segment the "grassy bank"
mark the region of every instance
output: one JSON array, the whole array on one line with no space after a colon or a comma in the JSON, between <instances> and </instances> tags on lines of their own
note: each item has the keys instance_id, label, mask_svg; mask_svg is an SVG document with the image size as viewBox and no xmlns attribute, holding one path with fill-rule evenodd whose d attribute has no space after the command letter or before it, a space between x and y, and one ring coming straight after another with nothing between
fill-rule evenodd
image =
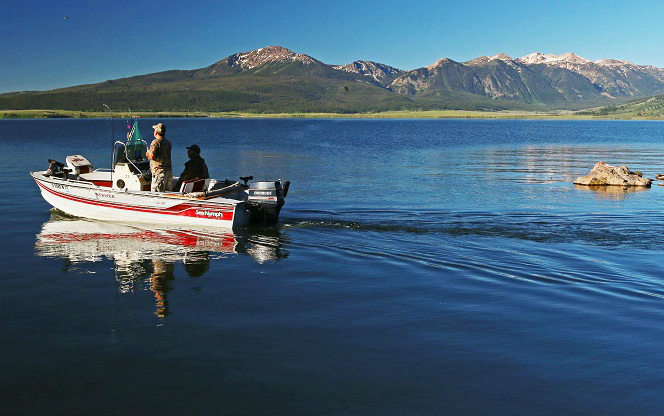
<instances>
[{"instance_id":1,"label":"grassy bank","mask_svg":"<svg viewBox=\"0 0 664 416\"><path fill-rule=\"evenodd\" d=\"M397 111L374 113L358 113L350 114L328 113L274 113L270 114L260 113L224 112L134 112L132 116L142 118L177 118L200 117L223 118L347 118L406 119L423 118L427 119L446 118L491 119L549 119L572 120L611 120L615 119L624 120L657 120L664 119L664 116L646 116L638 114L594 114L587 111L581 112L563 111L553 112L498 111L435 110L437 111ZM0 118L9 119L64 118L108 118L108 112L90 112L55 110L2 110L0 114ZM113 113L115 117L130 117L128 112Z\"/></svg>"}]
</instances>

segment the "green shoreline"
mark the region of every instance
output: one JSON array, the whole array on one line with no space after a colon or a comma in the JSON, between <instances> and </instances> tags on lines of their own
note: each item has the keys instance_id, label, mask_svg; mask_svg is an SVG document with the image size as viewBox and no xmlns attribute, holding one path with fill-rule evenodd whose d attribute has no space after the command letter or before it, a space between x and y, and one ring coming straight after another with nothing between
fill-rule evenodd
<instances>
[{"instance_id":1,"label":"green shoreline","mask_svg":"<svg viewBox=\"0 0 664 416\"><path fill-rule=\"evenodd\" d=\"M570 111L547 112L507 111L497 111L493 112L456 110L438 110L436 111L395 111L375 113L354 113L350 114L334 113L271 113L221 112L147 112L137 111L132 113L133 117L146 118L193 118L197 117L218 118L338 118L361 119L413 119L417 118L432 119L440 118L475 119L530 119L575 120L664 120L664 116L660 117L652 117L614 114L616 115L598 115L580 114ZM56 110L0 110L0 119L28 119L51 118L108 118L108 112L99 112ZM115 117L130 117L128 112L113 113Z\"/></svg>"}]
</instances>

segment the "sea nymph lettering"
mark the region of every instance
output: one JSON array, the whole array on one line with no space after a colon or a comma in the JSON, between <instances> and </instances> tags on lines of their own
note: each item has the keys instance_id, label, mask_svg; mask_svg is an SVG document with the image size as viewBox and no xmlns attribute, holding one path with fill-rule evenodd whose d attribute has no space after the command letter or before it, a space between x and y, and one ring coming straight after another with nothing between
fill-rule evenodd
<instances>
[{"instance_id":1,"label":"sea nymph lettering","mask_svg":"<svg viewBox=\"0 0 664 416\"><path fill-rule=\"evenodd\" d=\"M224 214L224 212L217 212L205 210L196 210L195 213L199 216L208 217L212 218L219 219L223 218Z\"/></svg>"}]
</instances>

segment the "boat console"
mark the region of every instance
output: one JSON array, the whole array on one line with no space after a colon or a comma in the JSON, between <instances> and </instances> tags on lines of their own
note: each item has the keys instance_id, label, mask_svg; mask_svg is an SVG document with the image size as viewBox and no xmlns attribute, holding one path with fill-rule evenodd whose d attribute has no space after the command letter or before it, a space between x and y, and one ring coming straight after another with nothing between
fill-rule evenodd
<instances>
[{"instance_id":1,"label":"boat console","mask_svg":"<svg viewBox=\"0 0 664 416\"><path fill-rule=\"evenodd\" d=\"M124 189L136 191L150 191L151 187L151 175L149 161L146 156L147 148L147 143L139 138L135 139L132 137L126 142L116 141L114 145L112 172L112 188L120 190Z\"/></svg>"}]
</instances>

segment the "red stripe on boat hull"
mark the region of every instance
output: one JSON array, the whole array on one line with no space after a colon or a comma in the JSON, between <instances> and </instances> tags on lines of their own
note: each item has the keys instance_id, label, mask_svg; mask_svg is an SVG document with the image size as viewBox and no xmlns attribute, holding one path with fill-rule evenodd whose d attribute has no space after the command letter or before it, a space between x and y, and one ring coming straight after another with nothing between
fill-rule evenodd
<instances>
[{"instance_id":1,"label":"red stripe on boat hull","mask_svg":"<svg viewBox=\"0 0 664 416\"><path fill-rule=\"evenodd\" d=\"M82 197L64 194L55 191L45 186L39 181L35 179L38 185L43 189L61 198L80 203L116 209L141 212L147 213L190 217L229 221L233 220L234 208L233 206L229 212L228 206L224 207L208 204L201 204L183 203L161 209L150 208L124 204L117 204L89 199Z\"/></svg>"}]
</instances>

